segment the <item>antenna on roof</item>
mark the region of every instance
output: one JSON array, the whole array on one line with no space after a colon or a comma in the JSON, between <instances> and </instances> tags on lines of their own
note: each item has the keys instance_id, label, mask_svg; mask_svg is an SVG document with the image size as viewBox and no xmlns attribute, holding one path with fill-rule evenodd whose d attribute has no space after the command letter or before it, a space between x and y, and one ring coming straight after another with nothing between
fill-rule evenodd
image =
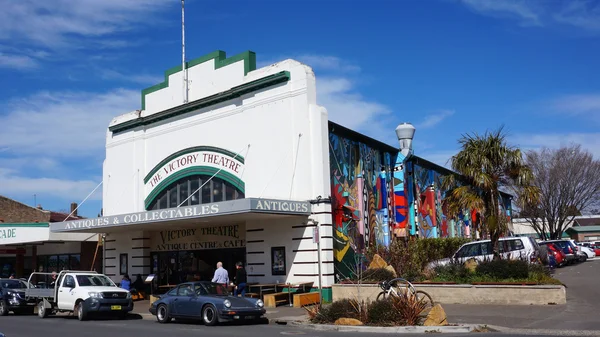
<instances>
[{"instance_id":1,"label":"antenna on roof","mask_svg":"<svg viewBox=\"0 0 600 337\"><path fill-rule=\"evenodd\" d=\"M188 102L188 82L186 65L185 52L185 12L184 1L186 0L181 0L182 16L182 22L181 20L182 28L182 62L183 84L183 102L184 104Z\"/></svg>"}]
</instances>

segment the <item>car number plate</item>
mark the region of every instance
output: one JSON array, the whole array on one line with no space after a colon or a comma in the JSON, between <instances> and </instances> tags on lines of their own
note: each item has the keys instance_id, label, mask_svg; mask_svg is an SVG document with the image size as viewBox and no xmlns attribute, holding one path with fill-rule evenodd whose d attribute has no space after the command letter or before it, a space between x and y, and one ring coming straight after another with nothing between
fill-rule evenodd
<instances>
[{"instance_id":1,"label":"car number plate","mask_svg":"<svg viewBox=\"0 0 600 337\"><path fill-rule=\"evenodd\" d=\"M255 316L245 316L245 320L246 319L250 320L255 318Z\"/></svg>"},{"instance_id":2,"label":"car number plate","mask_svg":"<svg viewBox=\"0 0 600 337\"><path fill-rule=\"evenodd\" d=\"M111 310L121 310L122 307L119 305L113 305L112 307L111 305Z\"/></svg>"}]
</instances>

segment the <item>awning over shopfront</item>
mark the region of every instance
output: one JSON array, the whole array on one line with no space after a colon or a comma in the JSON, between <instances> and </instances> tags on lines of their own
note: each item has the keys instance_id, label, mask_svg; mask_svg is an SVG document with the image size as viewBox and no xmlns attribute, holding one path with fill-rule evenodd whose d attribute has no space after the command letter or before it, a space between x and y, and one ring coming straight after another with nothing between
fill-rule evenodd
<instances>
[{"instance_id":1,"label":"awning over shopfront","mask_svg":"<svg viewBox=\"0 0 600 337\"><path fill-rule=\"evenodd\" d=\"M311 212L311 204L306 201L298 201L250 198L241 199L214 203L132 213L94 218L53 223L49 224L51 232L80 232L105 233L129 230L156 230L163 229L164 225L175 224L182 227L193 226L199 223L212 223L233 222L254 219L262 219L293 216L309 216Z\"/></svg>"},{"instance_id":2,"label":"awning over shopfront","mask_svg":"<svg viewBox=\"0 0 600 337\"><path fill-rule=\"evenodd\" d=\"M0 223L0 246L14 246L26 244L36 244L58 242L81 241L98 241L97 235L70 233L51 233L49 223ZM2 250L0 250L0 254L4 254Z\"/></svg>"}]
</instances>

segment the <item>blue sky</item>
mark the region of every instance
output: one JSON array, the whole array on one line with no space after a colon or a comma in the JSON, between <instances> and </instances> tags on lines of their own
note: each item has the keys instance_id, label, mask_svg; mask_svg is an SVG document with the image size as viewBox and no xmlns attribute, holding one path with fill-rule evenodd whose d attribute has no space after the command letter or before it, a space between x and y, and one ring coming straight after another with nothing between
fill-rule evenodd
<instances>
[{"instance_id":1,"label":"blue sky","mask_svg":"<svg viewBox=\"0 0 600 337\"><path fill-rule=\"evenodd\" d=\"M186 0L187 54L191 59L219 49L233 55L246 50L256 51L259 67L291 57L312 66L317 74L318 101L328 109L331 119L395 146L394 126L407 120L417 127L414 144L416 154L443 165L457 149L457 139L466 132L482 132L505 124L511 142L525 149L555 147L577 141L600 158L600 76L600 5L599 1L401 0L212 1ZM161 81L164 70L180 63L180 0L81 0L75 5L69 0L0 0L0 125L0 193L31 205L36 201L48 210L68 209L70 202L80 202L100 183L106 128L111 117L140 108L140 90ZM101 187L81 206L80 214L96 217L101 207Z\"/></svg>"}]
</instances>

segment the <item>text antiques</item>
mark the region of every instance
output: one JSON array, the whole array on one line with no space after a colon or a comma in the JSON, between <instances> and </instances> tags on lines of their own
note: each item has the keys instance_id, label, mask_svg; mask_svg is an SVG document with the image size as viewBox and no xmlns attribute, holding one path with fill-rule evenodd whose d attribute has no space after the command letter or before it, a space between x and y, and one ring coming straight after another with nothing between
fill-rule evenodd
<instances>
[{"instance_id":1,"label":"text antiques","mask_svg":"<svg viewBox=\"0 0 600 337\"><path fill-rule=\"evenodd\" d=\"M175 229L151 233L151 251L177 251L236 248L241 248L245 247L245 226L241 224L210 226L185 229Z\"/></svg>"}]
</instances>

